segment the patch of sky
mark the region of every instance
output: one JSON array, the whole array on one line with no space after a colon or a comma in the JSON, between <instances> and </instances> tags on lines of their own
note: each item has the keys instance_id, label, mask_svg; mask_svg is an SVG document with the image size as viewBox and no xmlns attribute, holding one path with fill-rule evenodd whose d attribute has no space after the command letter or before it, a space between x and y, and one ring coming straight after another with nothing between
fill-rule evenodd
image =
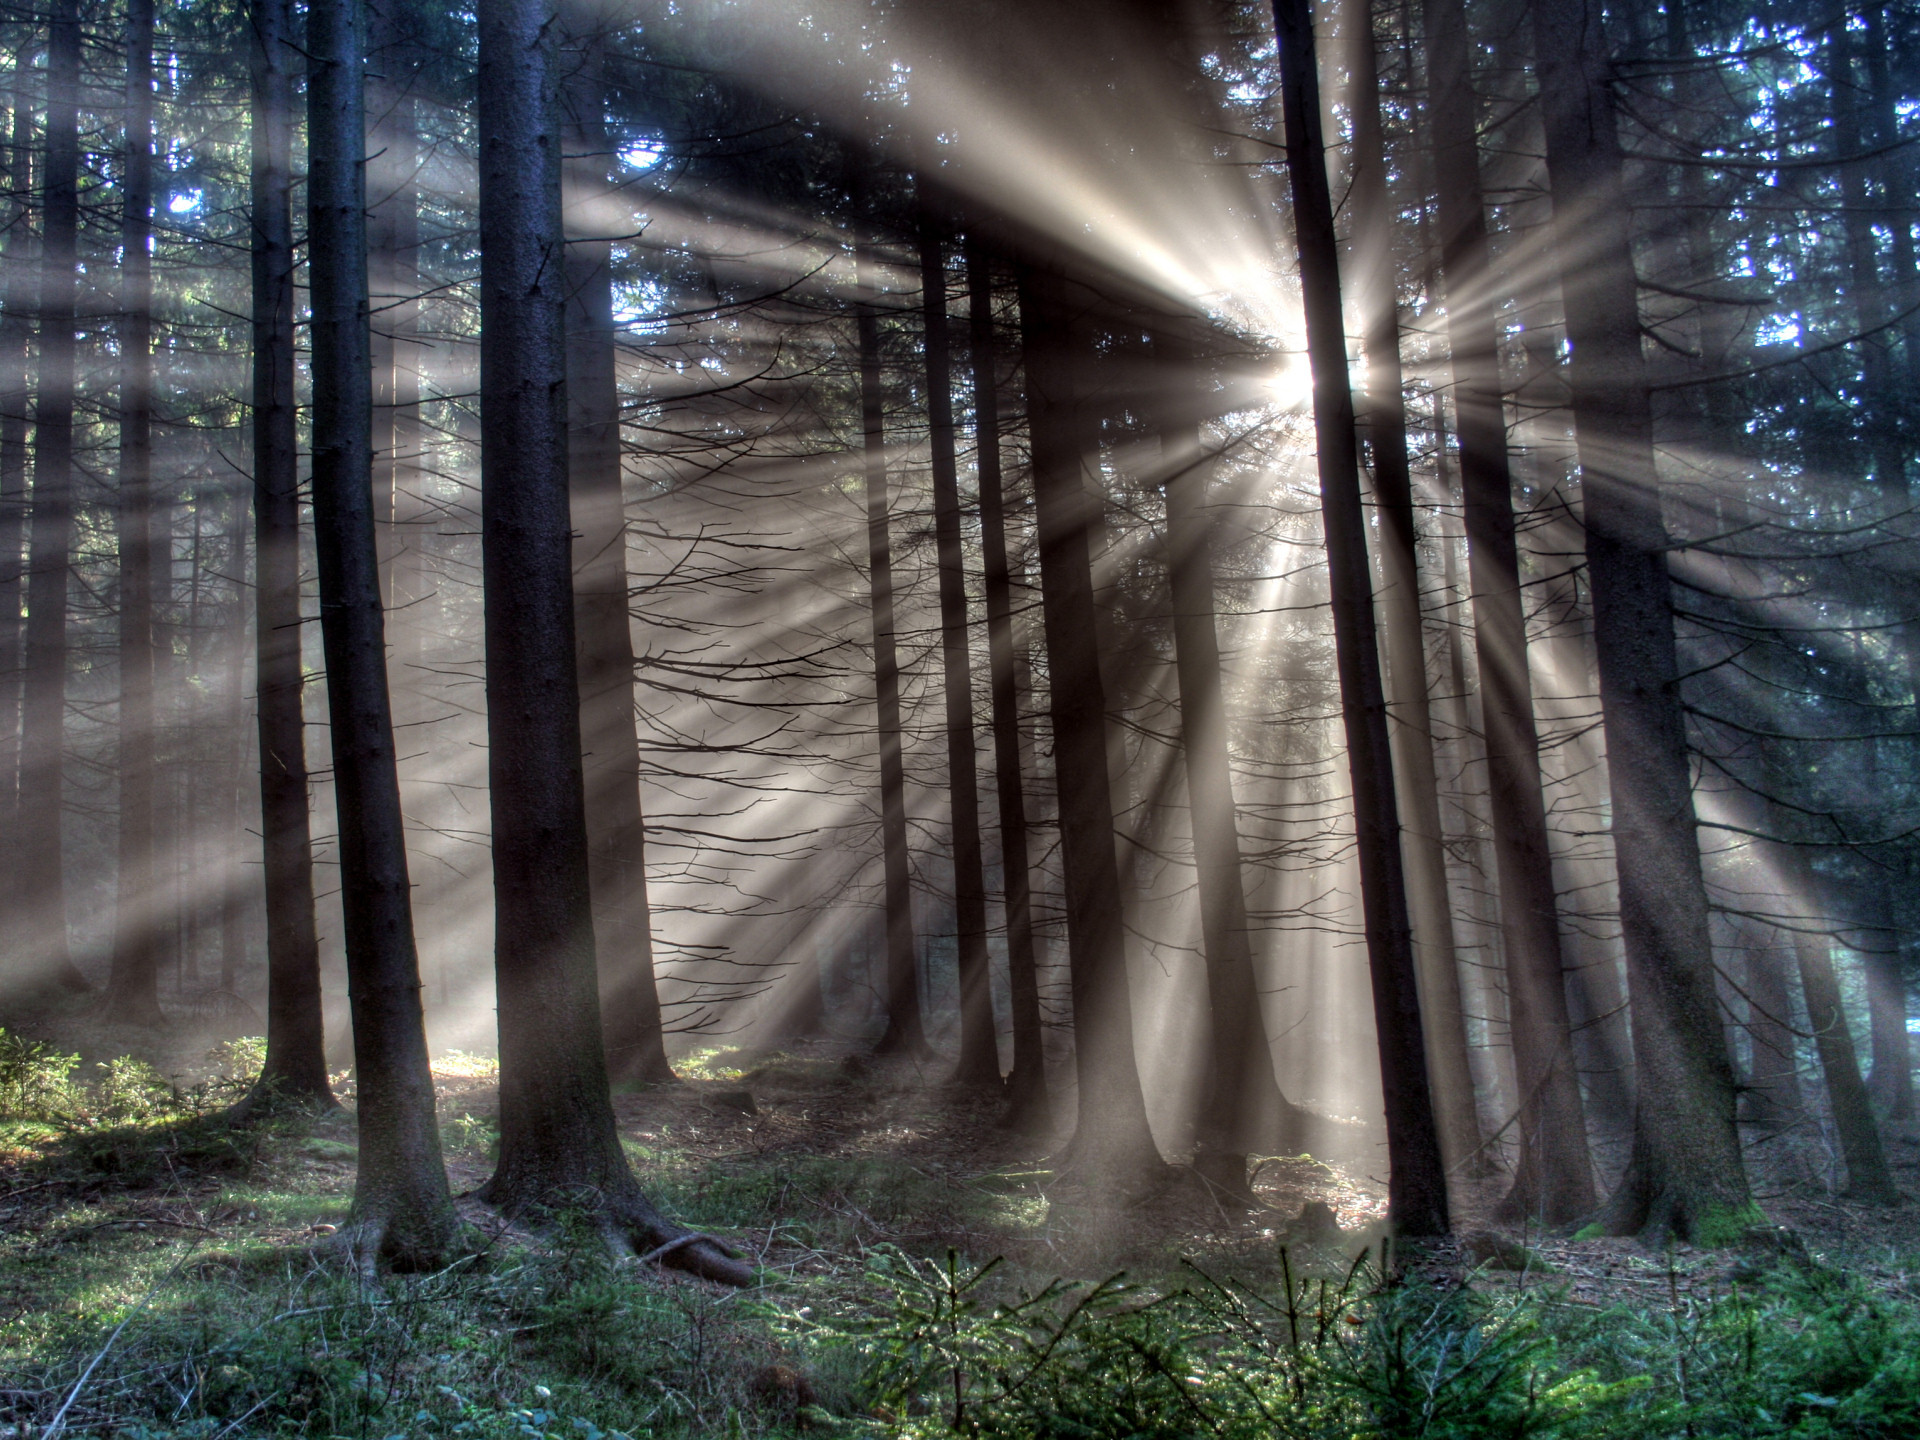
<instances>
[{"instance_id":1,"label":"patch of sky","mask_svg":"<svg viewBox=\"0 0 1920 1440\"><path fill-rule=\"evenodd\" d=\"M614 316L617 324L638 333L657 333L665 329L667 322L658 317L667 297L666 287L658 280L648 279L637 282L617 285L614 296Z\"/></svg>"},{"instance_id":2,"label":"patch of sky","mask_svg":"<svg viewBox=\"0 0 1920 1440\"><path fill-rule=\"evenodd\" d=\"M637 172L644 172L655 167L665 158L666 150L663 142L650 138L640 138L633 141L619 152L619 158L624 165Z\"/></svg>"},{"instance_id":3,"label":"patch of sky","mask_svg":"<svg viewBox=\"0 0 1920 1440\"><path fill-rule=\"evenodd\" d=\"M177 193L168 200L168 208L171 213L178 215L188 214L198 210L203 201L203 191L195 189Z\"/></svg>"},{"instance_id":4,"label":"patch of sky","mask_svg":"<svg viewBox=\"0 0 1920 1440\"><path fill-rule=\"evenodd\" d=\"M1755 338L1759 345L1795 344L1801 337L1802 327L1799 317L1793 314L1776 314L1765 319L1756 327Z\"/></svg>"}]
</instances>

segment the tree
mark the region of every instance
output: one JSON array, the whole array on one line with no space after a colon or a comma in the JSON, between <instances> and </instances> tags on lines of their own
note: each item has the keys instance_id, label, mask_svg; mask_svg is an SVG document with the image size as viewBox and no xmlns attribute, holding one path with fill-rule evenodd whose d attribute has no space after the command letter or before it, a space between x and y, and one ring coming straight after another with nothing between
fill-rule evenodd
<instances>
[{"instance_id":1,"label":"tree","mask_svg":"<svg viewBox=\"0 0 1920 1440\"><path fill-rule=\"evenodd\" d=\"M500 1055L500 1151L497 1169L482 1193L489 1203L517 1213L543 1213L562 1205L585 1204L614 1248L629 1252L637 1240L662 1262L715 1279L744 1285L753 1273L716 1241L670 1225L644 1196L620 1148L609 1091L600 1020L582 765L568 482L564 236L561 205L563 155L554 56L557 17L543 0L485 0L479 11L480 154L482 539L485 592L485 644Z\"/></svg>"},{"instance_id":2,"label":"tree","mask_svg":"<svg viewBox=\"0 0 1920 1440\"><path fill-rule=\"evenodd\" d=\"M291 168L293 20L291 0L252 0L250 11L251 136L250 145L252 423L255 577L256 715L268 977L266 1056L260 1081L242 1108L275 1096L327 1105L333 1103L326 1070L310 832L310 805L302 694L298 469L295 390L294 257L291 212Z\"/></svg>"},{"instance_id":3,"label":"tree","mask_svg":"<svg viewBox=\"0 0 1920 1440\"><path fill-rule=\"evenodd\" d=\"M1444 1234L1449 1227L1445 1174L1431 1101L1399 831L1360 494L1354 405L1348 377L1336 239L1327 177L1311 12L1308 0L1275 0L1273 8L1279 48L1286 155L1306 312L1321 499L1366 937L1389 1146L1389 1212L1396 1229L1409 1236Z\"/></svg>"},{"instance_id":4,"label":"tree","mask_svg":"<svg viewBox=\"0 0 1920 1440\"><path fill-rule=\"evenodd\" d=\"M155 938L161 919L155 876L154 796L155 762L152 473L153 289L151 252L154 6L151 0L129 0L121 264L121 347L118 527L120 566L120 706L118 867L112 965L104 1000L104 1017L113 1022L155 1027L165 1022L158 998L158 955Z\"/></svg>"},{"instance_id":5,"label":"tree","mask_svg":"<svg viewBox=\"0 0 1920 1440\"><path fill-rule=\"evenodd\" d=\"M30 405L31 296L20 277L32 267L26 238L30 222L32 108L24 79L32 50L25 46L16 54L15 87L9 98L10 132L6 155L6 188L20 198L0 243L0 309L0 456L0 836L0 903L10 917L22 909L16 879L23 829L19 812L21 744L21 680L24 634L20 605L26 571L22 552L27 520L27 429Z\"/></svg>"},{"instance_id":6,"label":"tree","mask_svg":"<svg viewBox=\"0 0 1920 1440\"><path fill-rule=\"evenodd\" d=\"M1032 878L1016 684L1012 586L1007 549L1007 521L1002 456L992 269L986 251L977 240L969 239L967 250L969 340L988 639L992 723L1013 1036L1013 1065L1006 1078L1009 1123L1042 1133L1051 1128L1033 927Z\"/></svg>"},{"instance_id":7,"label":"tree","mask_svg":"<svg viewBox=\"0 0 1920 1440\"><path fill-rule=\"evenodd\" d=\"M1078 1124L1063 1161L1068 1169L1108 1195L1135 1193L1165 1172L1148 1123L1136 1060L1107 750L1106 699L1099 658L1090 537L1100 501L1086 469L1097 453L1097 436L1080 376L1089 348L1083 314L1090 301L1059 274L1028 262L1019 271L1021 320L1065 888L1078 1098Z\"/></svg>"},{"instance_id":8,"label":"tree","mask_svg":"<svg viewBox=\"0 0 1920 1440\"><path fill-rule=\"evenodd\" d=\"M75 394L75 321L79 208L79 101L82 37L77 0L57 0L49 19L43 233L40 271L38 364L20 754L19 809L41 828L36 843L23 848L15 884L26 908L19 944L28 989L52 985L72 993L92 988L69 957L63 843L67 593L74 523L72 486Z\"/></svg>"},{"instance_id":9,"label":"tree","mask_svg":"<svg viewBox=\"0 0 1920 1440\"><path fill-rule=\"evenodd\" d=\"M1501 909L1509 1007L1521 1111L1518 1117L1519 1163L1504 1209L1558 1226L1590 1213L1596 1200L1574 1057L1530 676L1494 309L1465 9L1460 0L1427 0L1424 17L1429 83L1427 117L1432 135L1448 356L1452 376L1468 547L1473 623L1487 759L1487 786Z\"/></svg>"},{"instance_id":10,"label":"tree","mask_svg":"<svg viewBox=\"0 0 1920 1440\"><path fill-rule=\"evenodd\" d=\"M940 613L959 978L960 1052L953 1079L968 1086L998 1085L1001 1079L988 967L985 896L978 805L978 787L959 490L956 469L945 253L941 235L931 216L923 215L919 240L923 322Z\"/></svg>"},{"instance_id":11,"label":"tree","mask_svg":"<svg viewBox=\"0 0 1920 1440\"><path fill-rule=\"evenodd\" d=\"M1632 1156L1600 1222L1612 1233L1670 1233L1684 1241L1707 1244L1731 1238L1754 1217L1736 1125L1734 1074L1719 1016L1682 708L1663 522L1617 126L1600 13L1568 0L1534 0L1533 26L1555 244L1571 356L1567 369L1577 439L1629 991L1637 1094Z\"/></svg>"},{"instance_id":12,"label":"tree","mask_svg":"<svg viewBox=\"0 0 1920 1440\"><path fill-rule=\"evenodd\" d=\"M442 1164L413 936L406 847L392 729L372 485L372 408L364 171L363 24L359 0L313 0L308 11L309 260L313 356L313 502L338 825L345 941L353 1022L359 1155L354 1198L355 1245L364 1268L384 1259L408 1270L436 1265L456 1243L459 1229Z\"/></svg>"},{"instance_id":13,"label":"tree","mask_svg":"<svg viewBox=\"0 0 1920 1440\"><path fill-rule=\"evenodd\" d=\"M627 1084L669 1083L676 1079L666 1054L655 972L645 864L645 827L640 798L640 759L634 719L634 672L612 274L612 247L593 208L607 197L605 98L597 50L605 37L589 32L568 98L571 162L566 175L569 206L579 208L578 233L566 242L570 513L576 533L573 550L583 775L604 1035L611 1078Z\"/></svg>"}]
</instances>

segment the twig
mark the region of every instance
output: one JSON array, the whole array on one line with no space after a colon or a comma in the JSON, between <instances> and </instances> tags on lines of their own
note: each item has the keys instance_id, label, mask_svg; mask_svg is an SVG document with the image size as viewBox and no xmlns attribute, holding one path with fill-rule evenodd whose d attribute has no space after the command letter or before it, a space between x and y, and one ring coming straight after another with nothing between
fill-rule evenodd
<instances>
[{"instance_id":1,"label":"twig","mask_svg":"<svg viewBox=\"0 0 1920 1440\"><path fill-rule=\"evenodd\" d=\"M145 1294L114 1329L103 1346L79 1377L42 1437L42 1440L55 1440L64 1428L66 1417L94 1372L103 1361L131 1320L142 1311L163 1283L171 1279L202 1242L196 1240L166 1274L155 1281Z\"/></svg>"}]
</instances>

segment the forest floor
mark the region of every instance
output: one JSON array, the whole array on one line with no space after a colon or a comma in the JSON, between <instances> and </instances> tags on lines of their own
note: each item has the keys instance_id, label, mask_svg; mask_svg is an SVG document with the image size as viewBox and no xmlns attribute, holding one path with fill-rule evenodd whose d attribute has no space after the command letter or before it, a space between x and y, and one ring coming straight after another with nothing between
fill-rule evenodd
<instances>
[{"instance_id":1,"label":"forest floor","mask_svg":"<svg viewBox=\"0 0 1920 1440\"><path fill-rule=\"evenodd\" d=\"M1057 1184L1045 1156L1056 1140L1003 1129L998 1099L956 1093L908 1061L868 1062L805 1047L758 1058L714 1050L682 1063L684 1083L616 1097L623 1142L644 1186L670 1216L735 1244L760 1267L760 1288L735 1293L648 1267L612 1266L585 1227L511 1225L470 1196L489 1175L496 1093L490 1061L444 1056L435 1074L449 1176L478 1244L444 1271L363 1288L331 1240L347 1219L355 1172L351 1113L289 1115L237 1132L219 1118L236 1085L213 1069L204 1036L174 1035L162 1046L69 1021L34 1036L84 1062L33 1120L18 1047L0 1062L0 1176L0 1436L461 1436L583 1440L622 1434L1387 1435L1920 1435L1920 1203L1875 1211L1829 1194L1808 1142L1756 1150L1766 1220L1746 1244L1710 1251L1498 1230L1483 1218L1498 1180L1465 1197L1460 1240L1424 1252L1406 1284L1385 1286L1378 1266L1385 1193L1363 1158L1278 1158L1258 1169L1258 1210L1225 1209L1183 1168L1149 1199L1121 1207ZM1920 1196L1920 1136L1889 1134L1902 1186ZM1330 1210L1340 1233L1312 1224L1315 1204Z\"/></svg>"}]
</instances>

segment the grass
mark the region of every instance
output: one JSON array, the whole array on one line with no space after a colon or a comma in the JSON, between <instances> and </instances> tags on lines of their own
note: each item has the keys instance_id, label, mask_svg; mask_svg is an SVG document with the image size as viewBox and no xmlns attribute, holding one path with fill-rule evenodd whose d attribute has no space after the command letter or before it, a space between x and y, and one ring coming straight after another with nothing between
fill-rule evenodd
<instances>
[{"instance_id":1,"label":"grass","mask_svg":"<svg viewBox=\"0 0 1920 1440\"><path fill-rule=\"evenodd\" d=\"M1670 1256L1658 1301L1588 1304L1565 1282L1479 1284L1440 1264L1387 1275L1371 1256L1300 1269L1301 1252L1208 1247L1195 1233L1164 1233L1134 1247L1134 1275L1054 1280L1038 1260L1055 1228L1032 1166L986 1163L956 1173L908 1146L790 1148L716 1147L692 1100L627 1144L653 1197L688 1223L763 1239L768 1283L743 1294L608 1260L588 1226L497 1234L488 1249L429 1276L395 1276L371 1290L328 1247L327 1232L347 1218L353 1159L350 1117L287 1116L239 1134L220 1124L217 1101L246 1083L247 1052L217 1057L207 1079L180 1086L125 1065L86 1072L63 1055L0 1045L8 1165L0 1246L0 1429L39 1435L68 1400L67 1434L143 1440L427 1436L514 1440L826 1435L901 1440L961 1434L1035 1440L1216 1435L1304 1440L1659 1437L1903 1437L1920 1433L1920 1332L1912 1256L1854 1266L1845 1255L1776 1250L1749 1264L1738 1286L1703 1286ZM481 1174L494 1139L481 1064L463 1058L444 1076L442 1128L452 1163ZM719 1056L710 1082L825 1102L835 1075L817 1064L752 1068Z\"/></svg>"}]
</instances>

